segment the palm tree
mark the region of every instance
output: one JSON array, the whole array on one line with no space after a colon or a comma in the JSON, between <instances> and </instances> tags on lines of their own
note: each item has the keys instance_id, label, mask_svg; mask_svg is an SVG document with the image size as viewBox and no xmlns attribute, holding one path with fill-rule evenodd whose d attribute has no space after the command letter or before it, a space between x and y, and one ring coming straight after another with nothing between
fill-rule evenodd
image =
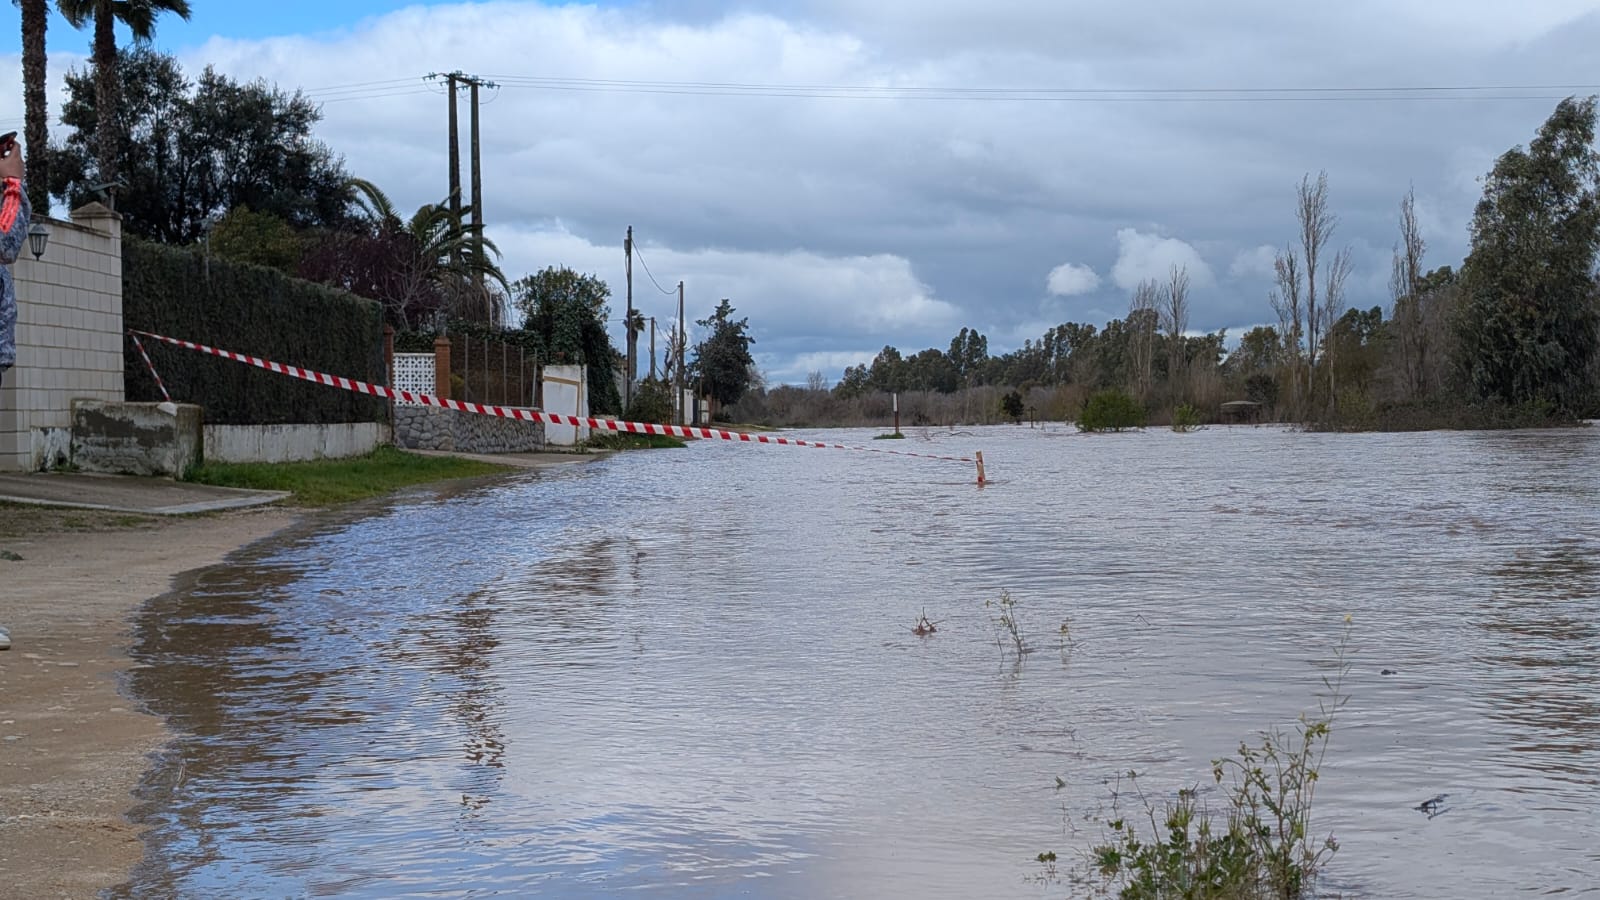
<instances>
[{"instance_id":1,"label":"palm tree","mask_svg":"<svg viewBox=\"0 0 1600 900\"><path fill-rule=\"evenodd\" d=\"M639 335L643 332L646 322L645 318L640 310L636 308L625 314L624 323L626 332L627 350L626 356L629 366L627 376L630 387L637 381L635 365L637 358L637 344Z\"/></svg>"},{"instance_id":2,"label":"palm tree","mask_svg":"<svg viewBox=\"0 0 1600 900\"><path fill-rule=\"evenodd\" d=\"M498 325L510 285L495 260L501 255L495 243L482 235L482 225L463 224L446 202L425 204L407 220L403 220L390 198L372 182L354 177L348 184L362 217L377 235L406 242L410 247L406 268L416 282L439 288L459 317ZM467 206L462 215L471 215Z\"/></svg>"},{"instance_id":3,"label":"palm tree","mask_svg":"<svg viewBox=\"0 0 1600 900\"><path fill-rule=\"evenodd\" d=\"M94 27L91 59L96 75L96 130L98 176L103 183L112 184L117 178L116 163L121 136L117 124L117 115L120 104L120 86L114 24L119 21L129 28L135 41L146 42L154 37L156 19L163 13L174 13L186 21L190 16L188 0L57 0L58 9L73 27L81 29L92 20Z\"/></svg>"},{"instance_id":4,"label":"palm tree","mask_svg":"<svg viewBox=\"0 0 1600 900\"><path fill-rule=\"evenodd\" d=\"M37 215L45 215L49 210L47 165L48 117L46 90L47 75L45 42L48 17L48 0L12 0L21 10L22 46L22 61L24 88L27 184L30 202Z\"/></svg>"}]
</instances>

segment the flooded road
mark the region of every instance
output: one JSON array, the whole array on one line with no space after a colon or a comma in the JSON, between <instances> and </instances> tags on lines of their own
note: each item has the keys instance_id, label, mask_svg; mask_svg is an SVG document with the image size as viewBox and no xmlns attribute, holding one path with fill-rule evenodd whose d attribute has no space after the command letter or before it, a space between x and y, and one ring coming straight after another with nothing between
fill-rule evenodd
<instances>
[{"instance_id":1,"label":"flooded road","mask_svg":"<svg viewBox=\"0 0 1600 900\"><path fill-rule=\"evenodd\" d=\"M848 452L700 443L685 450L634 453L477 486L411 494L359 517L325 521L249 554L147 607L138 622L132 691L173 723L176 741L143 789L148 860L119 896L593 896L624 891L648 897L1065 897L1070 886L1035 883L1035 853L1054 849L1067 867L1101 832L1084 818L1106 804L1116 775L1134 768L1155 795L1210 780L1210 760L1314 707L1347 614L1353 618L1347 707L1335 724L1313 822L1340 840L1324 886L1347 896L1492 898L1531 892L1600 896L1600 428L1539 432L1313 435L1249 428L1091 436L1021 427L910 435L897 449L985 454L993 484L980 490L969 466ZM993 599L1008 591L1031 652L1019 666L998 647ZM924 610L939 632L923 639L910 632ZM871 432L826 432L827 439L863 443Z\"/></svg>"}]
</instances>

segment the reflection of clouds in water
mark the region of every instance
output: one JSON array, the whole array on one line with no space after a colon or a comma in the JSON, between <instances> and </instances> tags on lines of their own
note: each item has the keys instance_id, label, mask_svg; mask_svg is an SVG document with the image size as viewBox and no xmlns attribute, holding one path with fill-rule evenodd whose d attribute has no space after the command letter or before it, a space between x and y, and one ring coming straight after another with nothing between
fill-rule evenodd
<instances>
[{"instance_id":1,"label":"reflection of clouds in water","mask_svg":"<svg viewBox=\"0 0 1600 900\"><path fill-rule=\"evenodd\" d=\"M1354 700L1337 728L1318 802L1347 850L1334 860L1341 884L1391 896L1498 896L1511 887L1556 890L1597 880L1595 802L1594 710L1600 506L1584 499L1600 476L1561 446L1539 467L1537 443L1471 435L1318 435L1249 428L1055 442L1027 429L992 428L940 441L953 453L982 449L1006 480L982 492L939 465L832 452L699 444L682 451L634 454L493 488L433 494L289 541L139 624L153 666L139 690L217 724L184 745L192 773L179 795L153 797L153 869L135 886L148 893L375 896L433 891L580 894L634 889L658 896L1031 896L1027 860L1044 848L1070 856L1095 834L1063 832L1062 821L1104 801L1117 773L1135 767L1153 792L1205 779L1211 758L1313 706L1344 614L1355 614ZM1009 589L1038 651L1013 672L1000 662L988 599ZM1511 465L1565 486L1532 494L1507 487ZM1450 813L1431 825L1415 805L1448 792ZM927 640L908 633L922 611L941 624ZM1061 621L1077 641L1070 655L1051 651ZM1476 852L1436 866L1463 840ZM226 581L270 586L249 597Z\"/></svg>"}]
</instances>

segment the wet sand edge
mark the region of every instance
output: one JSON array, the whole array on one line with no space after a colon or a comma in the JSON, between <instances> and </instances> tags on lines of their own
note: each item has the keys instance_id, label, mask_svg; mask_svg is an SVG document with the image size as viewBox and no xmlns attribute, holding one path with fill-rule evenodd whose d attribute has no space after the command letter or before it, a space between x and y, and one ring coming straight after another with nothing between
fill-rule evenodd
<instances>
[{"instance_id":1,"label":"wet sand edge","mask_svg":"<svg viewBox=\"0 0 1600 900\"><path fill-rule=\"evenodd\" d=\"M23 897L91 897L124 881L143 855L139 829L126 818L135 805L134 790L167 735L161 720L138 709L121 691L120 678L129 665L130 618L145 602L167 592L181 574L222 562L231 553L276 533L302 518L298 511L270 507L194 518L160 519L126 530L81 530L45 532L6 544L20 559L0 563L0 625L10 630L13 647L0 655L0 894Z\"/></svg>"}]
</instances>

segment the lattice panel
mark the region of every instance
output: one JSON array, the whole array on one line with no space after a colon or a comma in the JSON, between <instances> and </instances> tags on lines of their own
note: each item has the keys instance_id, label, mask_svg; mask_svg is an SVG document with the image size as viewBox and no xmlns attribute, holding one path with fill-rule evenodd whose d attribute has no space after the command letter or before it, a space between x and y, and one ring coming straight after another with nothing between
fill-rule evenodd
<instances>
[{"instance_id":1,"label":"lattice panel","mask_svg":"<svg viewBox=\"0 0 1600 900\"><path fill-rule=\"evenodd\" d=\"M431 353L396 353L394 355L393 388L416 393L434 394L436 386L435 356ZM396 403L402 405L419 405L397 400Z\"/></svg>"}]
</instances>

